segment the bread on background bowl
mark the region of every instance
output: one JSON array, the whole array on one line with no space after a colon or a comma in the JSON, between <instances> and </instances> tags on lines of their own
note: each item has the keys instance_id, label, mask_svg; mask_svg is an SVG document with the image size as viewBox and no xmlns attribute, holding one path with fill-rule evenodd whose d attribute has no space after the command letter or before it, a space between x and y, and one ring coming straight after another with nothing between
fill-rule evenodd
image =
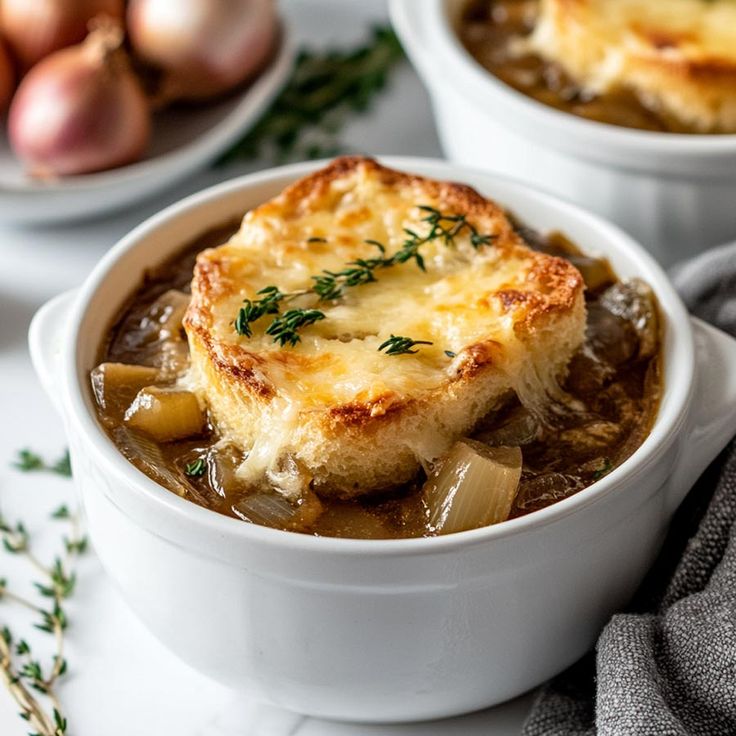
<instances>
[{"instance_id":1,"label":"bread on background bowl","mask_svg":"<svg viewBox=\"0 0 736 736\"><path fill-rule=\"evenodd\" d=\"M736 133L730 127L734 120L733 78L735 68L729 34L736 34L729 24L708 16L700 23L701 9L728 20L734 12L729 1L671 0L649 4L633 20L635 2L604 0L539 0L544 11L538 24L524 39L523 45L553 62L555 76L561 67L591 93L619 90L623 78L654 106L701 132L685 133L629 128L587 119L538 101L501 80L476 61L460 40L459 27L469 0L428 0L419 6L416 0L391 0L392 21L411 60L429 90L443 148L450 159L459 164L481 166L545 188L609 218L629 232L666 266L736 236L736 217L730 204L736 195ZM683 15L691 21L687 30L677 18Z\"/></svg>"},{"instance_id":2,"label":"bread on background bowl","mask_svg":"<svg viewBox=\"0 0 736 736\"><path fill-rule=\"evenodd\" d=\"M89 522L90 533L103 565L137 615L162 642L191 666L224 683L295 711L331 718L364 721L407 721L448 716L486 707L518 695L565 668L590 648L606 619L631 596L656 555L671 516L690 485L736 429L736 343L718 331L690 319L663 272L641 246L601 219L527 186L443 162L417 159L386 159L387 166L440 180L463 182L505 206L539 231L561 230L585 250L606 256L620 277L642 277L653 288L661 309L665 382L659 411L649 437L627 461L590 487L543 510L489 527L433 538L382 540L331 539L269 529L211 512L171 493L127 462L98 423L88 384L105 332L143 276L196 235L242 215L322 165L311 163L277 169L227 182L174 205L138 227L109 252L79 291L58 297L39 311L30 330L32 356L42 382L65 418L75 478Z\"/></svg>"}]
</instances>

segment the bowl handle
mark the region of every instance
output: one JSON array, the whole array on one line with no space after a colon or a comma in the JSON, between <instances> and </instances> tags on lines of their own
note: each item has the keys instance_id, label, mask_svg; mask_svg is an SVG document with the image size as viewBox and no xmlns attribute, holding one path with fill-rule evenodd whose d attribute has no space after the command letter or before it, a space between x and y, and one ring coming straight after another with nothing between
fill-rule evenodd
<instances>
[{"instance_id":1,"label":"bowl handle","mask_svg":"<svg viewBox=\"0 0 736 736\"><path fill-rule=\"evenodd\" d=\"M61 396L61 358L62 346L68 323L68 315L77 293L76 289L60 294L44 304L34 315L29 330L29 347L33 366L43 388L52 403L59 413L63 415Z\"/></svg>"},{"instance_id":2,"label":"bowl handle","mask_svg":"<svg viewBox=\"0 0 736 736\"><path fill-rule=\"evenodd\" d=\"M673 474L670 495L669 511L673 512L701 474L736 433L736 340L720 330L696 318L692 318L696 358L696 378L691 417L685 432L684 443Z\"/></svg>"}]
</instances>

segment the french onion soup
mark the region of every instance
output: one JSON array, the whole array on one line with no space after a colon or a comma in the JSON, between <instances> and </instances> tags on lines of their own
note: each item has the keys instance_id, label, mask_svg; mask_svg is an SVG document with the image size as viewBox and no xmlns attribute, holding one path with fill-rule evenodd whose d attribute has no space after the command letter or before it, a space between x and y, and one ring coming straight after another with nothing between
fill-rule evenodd
<instances>
[{"instance_id":1,"label":"french onion soup","mask_svg":"<svg viewBox=\"0 0 736 736\"><path fill-rule=\"evenodd\" d=\"M536 233L469 187L389 170L369 158L340 158L234 222L200 236L146 277L110 330L90 380L101 424L127 459L169 490L209 509L253 523L314 535L365 538L427 537L476 528L533 512L582 490L622 463L645 440L656 415L662 385L658 309L651 289L640 280L619 281L605 260L584 255L562 235Z\"/></svg>"},{"instance_id":2,"label":"french onion soup","mask_svg":"<svg viewBox=\"0 0 736 736\"><path fill-rule=\"evenodd\" d=\"M583 118L624 127L671 133L736 133L736 4L731 0L493 0L470 0L462 10L458 30L463 45L482 66L511 87L545 104Z\"/></svg>"}]
</instances>

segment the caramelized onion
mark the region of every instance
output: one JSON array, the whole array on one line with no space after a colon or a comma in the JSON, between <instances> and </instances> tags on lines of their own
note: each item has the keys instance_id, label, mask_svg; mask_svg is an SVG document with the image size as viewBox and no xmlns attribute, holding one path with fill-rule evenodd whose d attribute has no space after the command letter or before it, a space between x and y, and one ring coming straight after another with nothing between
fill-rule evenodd
<instances>
[{"instance_id":1,"label":"caramelized onion","mask_svg":"<svg viewBox=\"0 0 736 736\"><path fill-rule=\"evenodd\" d=\"M127 13L129 39L137 56L163 73L162 98L196 100L223 94L253 76L265 63L275 43L277 26L274 4L271 0L131 0Z\"/></svg>"},{"instance_id":2,"label":"caramelized onion","mask_svg":"<svg viewBox=\"0 0 736 736\"><path fill-rule=\"evenodd\" d=\"M126 409L139 391L144 387L150 385L159 379L159 371L155 368L141 365L107 362L99 365L91 371L90 375L94 396L99 406L109 414L121 419Z\"/></svg>"},{"instance_id":3,"label":"caramelized onion","mask_svg":"<svg viewBox=\"0 0 736 736\"><path fill-rule=\"evenodd\" d=\"M589 292L595 292L612 283L614 280L610 266L605 259L592 257L580 254L571 254L566 256L569 261L579 270L584 280L586 287Z\"/></svg>"},{"instance_id":4,"label":"caramelized onion","mask_svg":"<svg viewBox=\"0 0 736 736\"><path fill-rule=\"evenodd\" d=\"M600 305L616 316L631 323L639 338L639 348L638 357L645 358L655 355L659 345L659 324L656 301L650 286L640 279L634 278L626 281L617 283L605 291L600 297Z\"/></svg>"},{"instance_id":5,"label":"caramelized onion","mask_svg":"<svg viewBox=\"0 0 736 736\"><path fill-rule=\"evenodd\" d=\"M193 489L184 476L166 460L158 444L146 436L119 426L114 433L116 442L127 459L152 478L181 497L187 497L193 494Z\"/></svg>"},{"instance_id":6,"label":"caramelized onion","mask_svg":"<svg viewBox=\"0 0 736 736\"><path fill-rule=\"evenodd\" d=\"M104 15L122 21L124 13L124 0L3 0L0 4L0 24L3 34L22 69L26 70L53 52L80 42L86 37L89 21L98 16Z\"/></svg>"},{"instance_id":7,"label":"caramelized onion","mask_svg":"<svg viewBox=\"0 0 736 736\"><path fill-rule=\"evenodd\" d=\"M287 528L292 524L299 510L282 496L266 493L247 496L232 507L234 511L241 519L257 524L277 528Z\"/></svg>"},{"instance_id":8,"label":"caramelized onion","mask_svg":"<svg viewBox=\"0 0 736 736\"><path fill-rule=\"evenodd\" d=\"M122 29L113 25L96 29L83 44L58 51L37 64L24 78L11 104L8 125L9 140L14 151L26 165L30 174L41 177L87 173L115 167L137 160L143 153L150 135L150 114L145 97L122 52Z\"/></svg>"},{"instance_id":9,"label":"caramelized onion","mask_svg":"<svg viewBox=\"0 0 736 736\"><path fill-rule=\"evenodd\" d=\"M582 489L585 485L579 476L555 472L544 472L539 474L532 474L521 482L516 501L516 507L524 512L528 512L540 509L570 496Z\"/></svg>"},{"instance_id":10,"label":"caramelized onion","mask_svg":"<svg viewBox=\"0 0 736 736\"><path fill-rule=\"evenodd\" d=\"M530 444L540 438L542 431L542 427L538 418L522 406L517 406L500 421L487 428L483 428L474 435L475 439L489 446L522 446Z\"/></svg>"},{"instance_id":11,"label":"caramelized onion","mask_svg":"<svg viewBox=\"0 0 736 736\"><path fill-rule=\"evenodd\" d=\"M521 475L522 455L519 447L489 447L477 441L465 439L455 444L445 460L429 477L424 488L425 498L429 508L429 523L440 534L457 532L494 524L507 519L517 492Z\"/></svg>"},{"instance_id":12,"label":"caramelized onion","mask_svg":"<svg viewBox=\"0 0 736 736\"><path fill-rule=\"evenodd\" d=\"M303 531L314 524L323 511L323 507L318 498L312 493L307 494L297 502L291 502L281 495L270 493L258 493L244 498L232 507L233 512L245 521L276 528L297 531Z\"/></svg>"},{"instance_id":13,"label":"caramelized onion","mask_svg":"<svg viewBox=\"0 0 736 736\"><path fill-rule=\"evenodd\" d=\"M126 424L135 429L142 431L159 442L167 442L190 437L201 433L205 424L205 416L194 393L183 390L158 388L154 386L149 386L140 390L135 399L126 412L124 417Z\"/></svg>"},{"instance_id":14,"label":"caramelized onion","mask_svg":"<svg viewBox=\"0 0 736 736\"><path fill-rule=\"evenodd\" d=\"M190 295L177 289L169 289L156 300L149 311L149 318L156 326L157 338L162 340L179 337L183 328L183 319L191 299Z\"/></svg>"}]
</instances>

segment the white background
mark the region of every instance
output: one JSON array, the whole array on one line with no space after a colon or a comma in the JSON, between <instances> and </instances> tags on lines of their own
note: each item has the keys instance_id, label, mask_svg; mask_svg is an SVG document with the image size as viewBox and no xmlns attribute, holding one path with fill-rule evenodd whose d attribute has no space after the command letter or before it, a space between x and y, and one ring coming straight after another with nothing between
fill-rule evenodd
<instances>
[{"instance_id":1,"label":"white background","mask_svg":"<svg viewBox=\"0 0 736 736\"><path fill-rule=\"evenodd\" d=\"M517 734L529 703L529 697L495 710L449 721L409 726L356 726L318 722L251 702L246 694L235 694L199 676L158 644L129 612L91 554L81 563L77 591L69 607L72 624L68 634L68 655L71 673L59 690L70 720L70 736L244 736L357 736L379 734L405 736ZM80 284L98 259L131 227L173 201L213 183L259 167L241 164L193 176L186 184L128 212L81 224L35 228L0 227L0 469L0 508L7 517L26 519L38 542L40 554L50 554L61 529L47 519L47 513L64 501L74 502L71 483L46 475L22 475L7 468L19 448L28 446L54 459L62 453L65 443L60 422L34 376L26 348L27 327L36 309L52 296ZM441 156L427 99L414 73L406 65L370 113L352 123L342 139L357 152L431 156ZM316 47L327 43L348 45L367 35L370 20L386 18L382 0L286 0L281 4L300 41ZM28 731L9 696L0 689L0 735L20 736ZM44 641L44 635L30 629L27 617L8 604L0 602L0 623L7 622L34 641ZM28 586L31 576L20 562L0 552L0 577L8 575L13 586Z\"/></svg>"}]
</instances>

